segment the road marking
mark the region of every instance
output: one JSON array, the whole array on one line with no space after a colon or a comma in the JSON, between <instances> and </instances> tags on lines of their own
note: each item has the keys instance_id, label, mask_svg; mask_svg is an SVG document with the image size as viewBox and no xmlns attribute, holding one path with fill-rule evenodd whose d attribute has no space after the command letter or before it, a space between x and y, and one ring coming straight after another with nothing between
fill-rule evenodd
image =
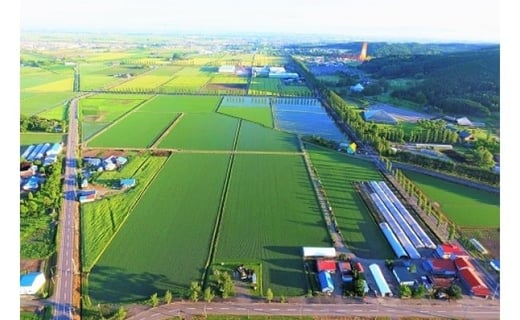
<instances>
[{"instance_id":1,"label":"road marking","mask_svg":"<svg viewBox=\"0 0 520 320\"><path fill-rule=\"evenodd\" d=\"M256 311L263 311L263 309L255 308L255 309L252 310Z\"/></svg>"},{"instance_id":2,"label":"road marking","mask_svg":"<svg viewBox=\"0 0 520 320\"><path fill-rule=\"evenodd\" d=\"M245 310L246 310L246 308L236 308L236 310L242 310L240 311Z\"/></svg>"},{"instance_id":3,"label":"road marking","mask_svg":"<svg viewBox=\"0 0 520 320\"><path fill-rule=\"evenodd\" d=\"M346 312L346 310L344 309L338 309L337 312Z\"/></svg>"},{"instance_id":4,"label":"road marking","mask_svg":"<svg viewBox=\"0 0 520 320\"><path fill-rule=\"evenodd\" d=\"M194 310L197 308L191 307L187 307L188 310Z\"/></svg>"},{"instance_id":5,"label":"road marking","mask_svg":"<svg viewBox=\"0 0 520 320\"><path fill-rule=\"evenodd\" d=\"M222 310L228 310L231 308L225 307L222 307L218 309Z\"/></svg>"},{"instance_id":6,"label":"road marking","mask_svg":"<svg viewBox=\"0 0 520 320\"><path fill-rule=\"evenodd\" d=\"M296 309L290 308L291 309L287 309L287 311L298 311Z\"/></svg>"},{"instance_id":7,"label":"road marking","mask_svg":"<svg viewBox=\"0 0 520 320\"><path fill-rule=\"evenodd\" d=\"M351 311L358 312L362 312L362 310L360 309L355 309Z\"/></svg>"},{"instance_id":8,"label":"road marking","mask_svg":"<svg viewBox=\"0 0 520 320\"><path fill-rule=\"evenodd\" d=\"M159 313L155 313L151 315L151 317L155 317L162 314Z\"/></svg>"},{"instance_id":9,"label":"road marking","mask_svg":"<svg viewBox=\"0 0 520 320\"><path fill-rule=\"evenodd\" d=\"M207 307L206 310L213 310L213 308L211 307Z\"/></svg>"},{"instance_id":10,"label":"road marking","mask_svg":"<svg viewBox=\"0 0 520 320\"><path fill-rule=\"evenodd\" d=\"M275 308L271 308L270 311L278 311L281 309Z\"/></svg>"}]
</instances>

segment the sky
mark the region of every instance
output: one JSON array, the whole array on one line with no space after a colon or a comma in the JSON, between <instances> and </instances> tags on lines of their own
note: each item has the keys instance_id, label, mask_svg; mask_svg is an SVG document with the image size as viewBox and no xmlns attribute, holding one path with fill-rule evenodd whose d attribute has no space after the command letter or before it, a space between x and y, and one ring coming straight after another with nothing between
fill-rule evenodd
<instances>
[{"instance_id":1,"label":"sky","mask_svg":"<svg viewBox=\"0 0 520 320\"><path fill-rule=\"evenodd\" d=\"M218 0L214 1L188 0L148 0L144 1L120 0L21 0L20 14L21 30L39 30L125 32L275 32L309 34L329 34L340 35L357 40L386 40L436 41L499 42L499 2L494 0L439 0L435 1L401 0L320 0L272 0L248 1Z\"/></svg>"}]
</instances>

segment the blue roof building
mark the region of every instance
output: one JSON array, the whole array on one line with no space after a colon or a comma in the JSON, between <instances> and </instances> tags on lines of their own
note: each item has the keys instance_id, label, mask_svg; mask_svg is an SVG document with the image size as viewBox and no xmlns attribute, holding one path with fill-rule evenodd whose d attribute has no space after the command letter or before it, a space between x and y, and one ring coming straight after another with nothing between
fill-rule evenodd
<instances>
[{"instance_id":1,"label":"blue roof building","mask_svg":"<svg viewBox=\"0 0 520 320\"><path fill-rule=\"evenodd\" d=\"M136 180L132 178L128 178L126 179L121 179L120 182L120 188L123 189L130 188L136 185Z\"/></svg>"},{"instance_id":2,"label":"blue roof building","mask_svg":"<svg viewBox=\"0 0 520 320\"><path fill-rule=\"evenodd\" d=\"M44 284L46 280L44 274L40 272L31 272L24 275L20 275L20 293L21 295L28 294L33 294L37 293Z\"/></svg>"},{"instance_id":3,"label":"blue roof building","mask_svg":"<svg viewBox=\"0 0 520 320\"><path fill-rule=\"evenodd\" d=\"M331 294L334 290L334 286L333 283L332 278L329 272L325 271L322 271L318 273L318 277L320 284L322 292Z\"/></svg>"}]
</instances>

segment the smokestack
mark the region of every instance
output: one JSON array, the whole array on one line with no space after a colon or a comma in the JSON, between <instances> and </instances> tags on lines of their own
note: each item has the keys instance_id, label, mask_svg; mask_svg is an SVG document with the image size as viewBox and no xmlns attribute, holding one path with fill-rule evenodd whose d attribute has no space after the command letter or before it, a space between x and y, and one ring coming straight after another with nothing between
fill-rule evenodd
<instances>
[{"instance_id":1,"label":"smokestack","mask_svg":"<svg viewBox=\"0 0 520 320\"><path fill-rule=\"evenodd\" d=\"M366 42L364 42L362 46L361 52L358 58L359 61L364 62L366 60L367 56L367 49L368 43Z\"/></svg>"}]
</instances>

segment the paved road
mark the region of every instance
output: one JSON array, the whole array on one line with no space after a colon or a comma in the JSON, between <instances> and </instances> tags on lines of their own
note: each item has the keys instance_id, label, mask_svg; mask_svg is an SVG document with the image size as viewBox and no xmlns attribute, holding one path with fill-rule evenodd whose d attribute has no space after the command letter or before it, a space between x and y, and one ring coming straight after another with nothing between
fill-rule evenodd
<instances>
[{"instance_id":1,"label":"paved road","mask_svg":"<svg viewBox=\"0 0 520 320\"><path fill-rule=\"evenodd\" d=\"M178 316L188 319L196 316L212 314L253 316L254 315L268 316L277 315L300 316L353 316L374 317L378 316L395 317L414 317L472 319L500 319L500 308L498 304L477 303L465 304L460 303L438 302L428 304L400 303L388 303L383 299L368 303L340 303L332 304L268 303L264 302L248 303L205 303L177 302L152 308L138 313L127 318L129 320L154 320L169 319Z\"/></svg>"},{"instance_id":2,"label":"paved road","mask_svg":"<svg viewBox=\"0 0 520 320\"><path fill-rule=\"evenodd\" d=\"M78 263L73 260L74 255L74 219L75 209L77 205L75 197L76 181L76 157L75 153L78 140L77 120L76 116L77 108L77 99L71 100L69 111L70 115L69 128L67 140L64 179L64 199L60 221L60 232L59 236L60 242L58 252L58 258L55 278L56 284L56 290L52 299L54 306L54 315L53 319L57 320L72 319L73 307L73 296L74 284L73 280L75 269Z\"/></svg>"}]
</instances>

